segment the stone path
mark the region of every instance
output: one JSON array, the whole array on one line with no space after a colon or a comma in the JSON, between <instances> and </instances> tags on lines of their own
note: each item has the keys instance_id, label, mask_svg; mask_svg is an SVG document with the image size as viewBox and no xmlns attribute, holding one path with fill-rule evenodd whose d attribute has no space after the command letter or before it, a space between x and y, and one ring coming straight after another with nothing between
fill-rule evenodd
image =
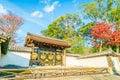
<instances>
[{"instance_id":1,"label":"stone path","mask_svg":"<svg viewBox=\"0 0 120 80\"><path fill-rule=\"evenodd\" d=\"M54 77L50 78L51 77L47 78L33 79L23 79L22 77L18 77L13 79L0 79L1 80L120 80L120 76L108 74L96 74L94 75L86 75L76 76L72 76L60 77L56 77L52 78Z\"/></svg>"},{"instance_id":2,"label":"stone path","mask_svg":"<svg viewBox=\"0 0 120 80\"><path fill-rule=\"evenodd\" d=\"M120 76L113 75L109 74L97 74L93 75L88 75L74 76L61 77L51 78L46 78L34 79L37 80L120 80ZM25 79L28 80L34 80L32 79Z\"/></svg>"}]
</instances>

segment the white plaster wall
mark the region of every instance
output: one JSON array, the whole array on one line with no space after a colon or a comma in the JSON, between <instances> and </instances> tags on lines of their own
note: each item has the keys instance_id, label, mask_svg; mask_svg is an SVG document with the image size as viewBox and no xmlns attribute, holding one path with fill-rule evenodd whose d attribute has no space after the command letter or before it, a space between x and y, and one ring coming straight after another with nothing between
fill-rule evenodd
<instances>
[{"instance_id":1,"label":"white plaster wall","mask_svg":"<svg viewBox=\"0 0 120 80\"><path fill-rule=\"evenodd\" d=\"M79 66L79 59L78 61L76 57L74 57L66 56L66 66Z\"/></svg>"},{"instance_id":2,"label":"white plaster wall","mask_svg":"<svg viewBox=\"0 0 120 80\"><path fill-rule=\"evenodd\" d=\"M66 66L80 66L93 67L108 67L108 65L107 61L106 56L97 57L89 58L82 59L78 59L75 57L66 56Z\"/></svg>"},{"instance_id":3,"label":"white plaster wall","mask_svg":"<svg viewBox=\"0 0 120 80\"><path fill-rule=\"evenodd\" d=\"M1 66L10 65L8 64L16 65L24 67L28 67L29 66L30 54L31 53L19 52L8 52L7 55L2 56L0 59L0 66Z\"/></svg>"},{"instance_id":4,"label":"white plaster wall","mask_svg":"<svg viewBox=\"0 0 120 80\"><path fill-rule=\"evenodd\" d=\"M30 54L32 53L26 52L10 52L16 55L20 56L27 59L30 59Z\"/></svg>"},{"instance_id":5,"label":"white plaster wall","mask_svg":"<svg viewBox=\"0 0 120 80\"><path fill-rule=\"evenodd\" d=\"M120 63L118 57L111 57L114 69L115 68L120 74Z\"/></svg>"}]
</instances>

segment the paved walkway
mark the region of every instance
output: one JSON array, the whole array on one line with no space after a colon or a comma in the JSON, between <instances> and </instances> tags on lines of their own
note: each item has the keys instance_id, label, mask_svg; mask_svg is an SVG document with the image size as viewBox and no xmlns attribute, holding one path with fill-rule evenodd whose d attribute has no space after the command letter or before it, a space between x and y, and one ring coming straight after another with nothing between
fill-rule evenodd
<instances>
[{"instance_id":1,"label":"paved walkway","mask_svg":"<svg viewBox=\"0 0 120 80\"><path fill-rule=\"evenodd\" d=\"M120 76L113 75L107 74L97 74L93 75L88 75L74 76L61 77L51 78L46 78L34 79L37 80L120 80ZM28 80L30 80L29 78ZM27 80L27 79L26 78L26 80ZM31 80L32 80L32 79L31 78Z\"/></svg>"},{"instance_id":2,"label":"paved walkway","mask_svg":"<svg viewBox=\"0 0 120 80\"><path fill-rule=\"evenodd\" d=\"M0 79L1 80L120 80L120 76L113 75L109 74L96 74L94 75L88 75L74 76L70 76L62 77L58 77L52 78L54 77L50 78L46 78L34 79L23 79L22 77L18 77L10 79Z\"/></svg>"}]
</instances>

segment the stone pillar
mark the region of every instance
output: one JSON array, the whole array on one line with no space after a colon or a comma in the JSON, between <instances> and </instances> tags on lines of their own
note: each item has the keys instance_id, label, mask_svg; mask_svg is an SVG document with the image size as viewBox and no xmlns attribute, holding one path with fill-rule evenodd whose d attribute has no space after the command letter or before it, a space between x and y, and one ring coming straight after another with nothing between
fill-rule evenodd
<instances>
[{"instance_id":1,"label":"stone pillar","mask_svg":"<svg viewBox=\"0 0 120 80\"><path fill-rule=\"evenodd\" d=\"M62 50L62 66L66 66L66 50Z\"/></svg>"}]
</instances>

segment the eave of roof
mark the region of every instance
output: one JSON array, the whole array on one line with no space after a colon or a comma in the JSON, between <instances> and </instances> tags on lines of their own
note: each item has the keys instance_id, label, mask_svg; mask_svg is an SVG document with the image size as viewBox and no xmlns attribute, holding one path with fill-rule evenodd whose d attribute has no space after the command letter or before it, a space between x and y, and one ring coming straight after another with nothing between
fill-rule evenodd
<instances>
[{"instance_id":1,"label":"eave of roof","mask_svg":"<svg viewBox=\"0 0 120 80\"><path fill-rule=\"evenodd\" d=\"M39 35L28 33L26 39L25 46L28 46L26 44L27 42L27 38L37 41L42 43L46 43L52 45L62 46L68 48L70 47L70 44L63 40L53 38L41 36Z\"/></svg>"},{"instance_id":2,"label":"eave of roof","mask_svg":"<svg viewBox=\"0 0 120 80\"><path fill-rule=\"evenodd\" d=\"M73 57L80 57L82 55L78 54L75 54L67 53L66 56Z\"/></svg>"},{"instance_id":3,"label":"eave of roof","mask_svg":"<svg viewBox=\"0 0 120 80\"><path fill-rule=\"evenodd\" d=\"M4 35L0 34L0 39L6 40L7 39Z\"/></svg>"}]
</instances>

